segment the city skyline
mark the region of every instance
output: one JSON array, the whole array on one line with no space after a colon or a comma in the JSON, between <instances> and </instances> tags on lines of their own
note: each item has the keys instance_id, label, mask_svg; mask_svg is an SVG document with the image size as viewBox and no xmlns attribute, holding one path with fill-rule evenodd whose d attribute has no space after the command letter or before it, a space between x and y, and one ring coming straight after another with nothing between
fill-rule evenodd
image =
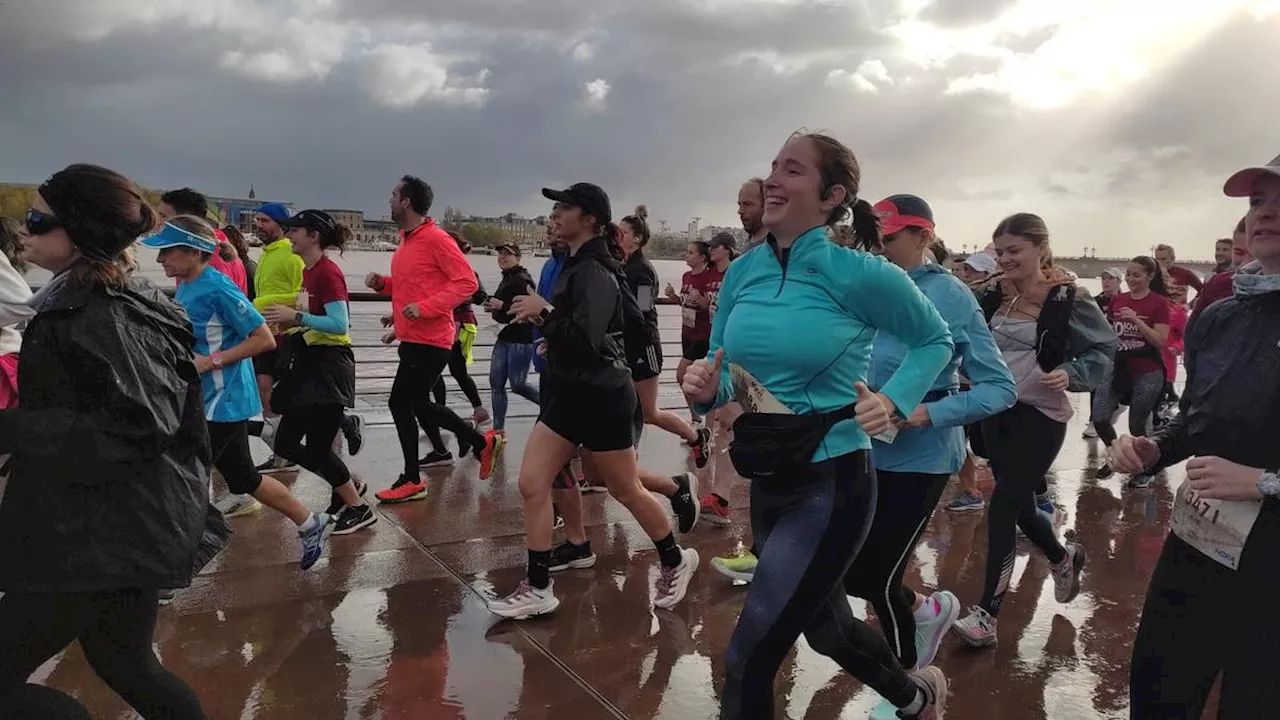
<instances>
[{"instance_id":1,"label":"city skyline","mask_svg":"<svg viewBox=\"0 0 1280 720\"><path fill-rule=\"evenodd\" d=\"M572 0L474 2L215 0L195 6L175 0L139 4L116 0L11 0L0 5L0 62L23 71L0 78L7 104L0 131L9 140L0 181L37 181L73 161L97 162L122 171L146 187L194 186L211 195L241 195L251 181L259 197L284 197L299 205L350 208L381 218L394 180L407 171L434 185L437 205L534 217L547 211L539 190L589 180L609 190L618 216L643 203L675 230L696 216L706 224L733 226L737 186L748 177L763 176L782 141L798 127L828 130L852 147L863 165L862 195L871 200L903 191L923 196L934 207L941 235L954 245L983 243L1001 217L1021 210L1046 217L1058 252L1133 255L1164 241L1186 256L1205 257L1245 211L1243 203L1221 197L1221 182L1237 168L1266 161L1280 149L1269 120L1280 107L1265 74L1280 61L1278 0L1058 2L1047 0L657 0L647 3L601 0L587 14Z\"/></svg>"}]
</instances>

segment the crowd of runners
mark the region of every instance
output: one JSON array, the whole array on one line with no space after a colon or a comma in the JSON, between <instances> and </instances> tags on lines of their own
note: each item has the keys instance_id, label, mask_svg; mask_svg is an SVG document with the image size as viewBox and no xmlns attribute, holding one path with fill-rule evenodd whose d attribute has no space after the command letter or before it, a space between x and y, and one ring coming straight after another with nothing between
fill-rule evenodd
<instances>
[{"instance_id":1,"label":"crowd of runners","mask_svg":"<svg viewBox=\"0 0 1280 720\"><path fill-rule=\"evenodd\" d=\"M1089 558L1048 496L1047 479L1075 410L1069 393L1091 393L1087 433L1110 449L1093 474L1103 481L1120 471L1136 491L1162 481L1161 470L1187 459L1186 475L1133 645L1130 698L1132 718L1197 718L1221 674L1220 718L1250 717L1280 700L1280 629L1242 610L1242 599L1263 606L1280 586L1275 569L1280 545L1280 272L1280 159L1231 175L1224 192L1250 201L1231 239L1217 242L1215 274L1205 280L1178 265L1170 246L1104 271L1095 297L1053 261L1050 230L1039 216L1020 212L997 222L986 250L953 259L941 243L933 211L922 197L899 193L873 204L860 197L861 169L851 149L826 134L796 133L779 150L767 176L746 181L737 195L745 242L728 233L688 244L683 281L663 287L644 251L651 237L645 207L616 220L607 192L588 182L542 192L551 205L547 235L553 251L536 282L513 244L496 248L502 280L490 295L467 260L466 239L435 225L430 184L407 174L392 189L388 207L403 236L386 274L369 274L365 285L391 301L382 342L397 345L399 363L388 401L403 459L402 473L375 499L389 505L428 497L423 469L474 457L481 479L490 478L505 449L509 391L540 407L518 468L528 557L526 577L488 607L501 618L527 619L559 608L552 574L596 563L584 526L582 491L606 490L630 512L657 549L656 609L681 604L703 559L676 539L703 523L730 525L730 486L743 478L750 484L750 544L707 564L746 587L742 612L725 652L721 718L775 718L774 677L799 637L882 696L872 718L942 718L949 684L934 659L948 630L975 649L994 646L1021 532L1046 558L1059 604L1077 597ZM255 264L240 233L210 224L205 197L191 189L171 191L153 209L130 180L100 166L72 165L44 182L23 222L0 222L0 452L8 453L0 527L0 717L77 717L73 701L26 681L35 669L75 639L102 680L146 718L204 718L192 689L160 665L151 646L157 611L229 541L229 520L267 507L294 523L303 570L316 564L331 536L360 532L379 518L343 457L362 450L347 282L331 254L342 253L351 233L325 212L264 204L255 218L263 249ZM980 597L906 587L903 573L939 502L953 512L987 511L986 572ZM680 306L681 349L675 375L689 406L687 415L658 407L658 381L665 363L657 316L661 296ZM677 436L688 449L688 472L667 476L639 467L637 446L646 424ZM468 373L479 305L500 327L490 363L491 413ZM306 508L277 477L301 466L329 484L329 507ZM177 285L172 299L134 272L139 237ZM465 419L444 404L446 369L473 406ZM30 262L54 276L33 295L22 274ZM878 629L852 615L849 595L871 603ZM989 498L979 492L975 469L985 461L996 482ZM255 436L272 448L271 458L256 467L250 451ZM212 504L209 477L216 470L230 492ZM960 492L943 500L952 474ZM1114 427L1127 407L1127 435ZM456 459L440 430L455 436Z\"/></svg>"}]
</instances>

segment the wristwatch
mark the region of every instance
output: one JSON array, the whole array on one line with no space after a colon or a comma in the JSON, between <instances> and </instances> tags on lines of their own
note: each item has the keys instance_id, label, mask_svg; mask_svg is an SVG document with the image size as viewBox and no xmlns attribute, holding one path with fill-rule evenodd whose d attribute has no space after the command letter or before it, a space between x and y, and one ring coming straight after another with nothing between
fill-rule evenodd
<instances>
[{"instance_id":1,"label":"wristwatch","mask_svg":"<svg viewBox=\"0 0 1280 720\"><path fill-rule=\"evenodd\" d=\"M542 309L535 320L534 324L541 326L549 317L555 306L548 305Z\"/></svg>"},{"instance_id":2,"label":"wristwatch","mask_svg":"<svg viewBox=\"0 0 1280 720\"><path fill-rule=\"evenodd\" d=\"M1276 470L1263 471L1256 485L1264 498L1273 500L1280 499L1280 471Z\"/></svg>"},{"instance_id":3,"label":"wristwatch","mask_svg":"<svg viewBox=\"0 0 1280 720\"><path fill-rule=\"evenodd\" d=\"M223 358L221 352L215 352L210 356L210 360L213 367L219 369L223 367Z\"/></svg>"},{"instance_id":4,"label":"wristwatch","mask_svg":"<svg viewBox=\"0 0 1280 720\"><path fill-rule=\"evenodd\" d=\"M295 319L294 317L295 322L299 327L303 326L304 313L300 311L295 313Z\"/></svg>"}]
</instances>

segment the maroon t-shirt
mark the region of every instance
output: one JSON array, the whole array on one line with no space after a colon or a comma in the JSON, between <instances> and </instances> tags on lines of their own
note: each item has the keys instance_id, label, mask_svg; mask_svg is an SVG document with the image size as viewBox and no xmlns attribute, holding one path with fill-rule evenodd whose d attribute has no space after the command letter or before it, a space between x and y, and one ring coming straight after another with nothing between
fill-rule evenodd
<instances>
[{"instance_id":1,"label":"maroon t-shirt","mask_svg":"<svg viewBox=\"0 0 1280 720\"><path fill-rule=\"evenodd\" d=\"M684 272L680 295L682 303L682 339L691 340L703 340L710 338L711 328L711 308L713 307L723 279L723 274L710 266L700 273ZM710 298L710 304L706 307L698 307L693 297L694 291Z\"/></svg>"},{"instance_id":2,"label":"maroon t-shirt","mask_svg":"<svg viewBox=\"0 0 1280 720\"><path fill-rule=\"evenodd\" d=\"M1236 271L1233 269L1226 272L1215 275L1206 283L1197 295L1194 308L1188 323L1192 322L1201 313L1215 302L1232 296L1234 291L1234 276Z\"/></svg>"},{"instance_id":3,"label":"maroon t-shirt","mask_svg":"<svg viewBox=\"0 0 1280 720\"><path fill-rule=\"evenodd\" d=\"M1202 290L1203 286L1203 281L1193 272L1180 266L1174 265L1167 271L1172 284L1177 286L1194 288L1198 292Z\"/></svg>"},{"instance_id":4,"label":"maroon t-shirt","mask_svg":"<svg viewBox=\"0 0 1280 720\"><path fill-rule=\"evenodd\" d=\"M303 286L308 294L308 314L322 316L326 315L324 306L329 302L340 301L349 302L349 296L345 278L337 264L325 255L314 267L303 269Z\"/></svg>"},{"instance_id":5,"label":"maroon t-shirt","mask_svg":"<svg viewBox=\"0 0 1280 720\"><path fill-rule=\"evenodd\" d=\"M1150 344L1141 332L1136 324L1121 317L1120 311L1124 308L1131 308L1144 323L1152 328L1160 324L1169 325L1171 316L1171 301L1164 296L1151 291L1142 299L1134 299L1128 291L1113 298L1109 310L1110 319L1118 339L1117 351L1130 351L1140 349ZM1135 358L1129 363L1131 373L1163 372L1164 368L1159 353L1153 358Z\"/></svg>"}]
</instances>

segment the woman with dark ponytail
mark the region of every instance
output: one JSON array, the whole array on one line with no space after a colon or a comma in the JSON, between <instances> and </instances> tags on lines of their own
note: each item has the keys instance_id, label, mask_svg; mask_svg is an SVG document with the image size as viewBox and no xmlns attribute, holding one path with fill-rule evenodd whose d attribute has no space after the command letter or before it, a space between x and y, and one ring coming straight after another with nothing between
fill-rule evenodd
<instances>
[{"instance_id":1,"label":"woman with dark ponytail","mask_svg":"<svg viewBox=\"0 0 1280 720\"><path fill-rule=\"evenodd\" d=\"M55 275L30 302L36 311L28 326L19 365L21 407L0 411L0 453L13 453L7 490L0 511L0 699L17 690L38 667L78 639L91 668L143 717L197 719L205 716L191 687L162 667L152 648L161 588L183 588L226 542L230 528L209 502L209 447L200 380L192 350L194 338L187 315L145 278L128 278L118 260L133 241L157 227L157 215L131 180L99 166L76 164L56 173L41 187L26 217L25 258Z\"/></svg>"},{"instance_id":2,"label":"woman with dark ponytail","mask_svg":"<svg viewBox=\"0 0 1280 720\"><path fill-rule=\"evenodd\" d=\"M721 718L774 717L774 678L791 646L803 633L811 646L889 700L902 718L940 718L946 701L947 679L933 666L909 674L880 633L854 617L844 592L843 577L861 549L875 510L876 474L870 460L871 437L889 434L916 407L952 357L954 346L944 320L903 270L881 258L834 244L828 230L852 214L856 239L866 245L878 239L877 219L869 204L857 202L861 168L849 148L827 135L796 133L780 149L765 187L764 225L770 230L766 247L747 253L730 265L719 293L707 357L691 364L681 386L700 415L737 400L746 411L734 424L735 439L729 451L738 474L751 480L752 530L760 553L744 606L726 653ZM902 365L875 390L866 386L874 338L880 330L895 336L905 346Z\"/></svg>"},{"instance_id":3,"label":"woman with dark ponytail","mask_svg":"<svg viewBox=\"0 0 1280 720\"><path fill-rule=\"evenodd\" d=\"M1116 409L1126 401L1129 406L1129 434L1135 437L1148 436L1153 413L1165 392L1166 372L1163 350L1169 339L1172 307L1163 270L1153 258L1139 255L1131 261L1125 273L1129 291L1117 295L1110 303L1108 315L1118 339L1112 378L1094 394L1091 419L1099 437L1109 448L1118 436L1111 421ZM1148 487L1152 476L1143 474L1132 477L1129 483L1135 487ZM1096 473L1099 478L1111 477L1112 471L1105 463Z\"/></svg>"}]
</instances>

